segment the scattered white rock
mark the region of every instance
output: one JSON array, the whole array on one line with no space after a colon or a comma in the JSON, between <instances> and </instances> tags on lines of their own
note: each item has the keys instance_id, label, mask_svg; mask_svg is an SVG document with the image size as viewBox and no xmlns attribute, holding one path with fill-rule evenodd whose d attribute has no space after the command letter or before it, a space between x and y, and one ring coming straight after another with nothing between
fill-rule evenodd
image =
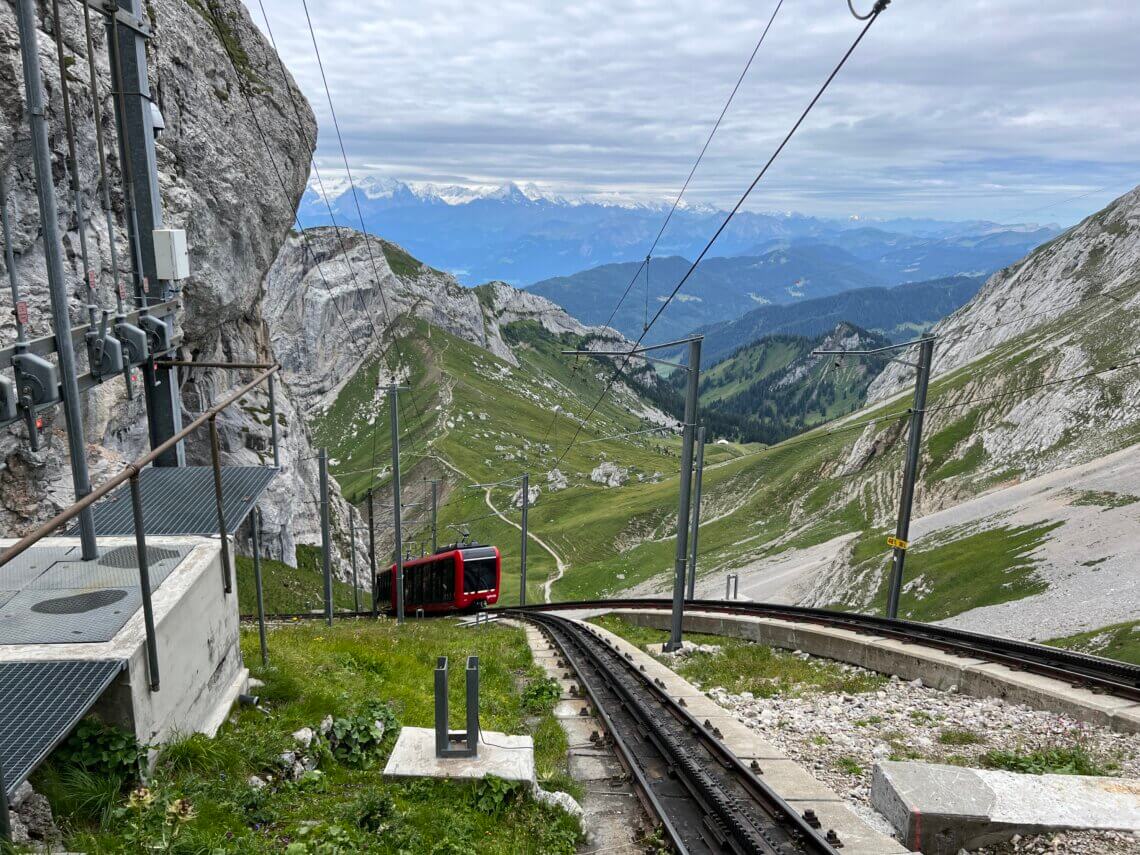
<instances>
[{"instance_id":1,"label":"scattered white rock","mask_svg":"<svg viewBox=\"0 0 1140 855\"><path fill-rule=\"evenodd\" d=\"M569 814L578 818L583 816L583 809L575 799L567 793L559 791L547 792L536 785L534 792L534 797L536 801L552 806L560 808Z\"/></svg>"},{"instance_id":2,"label":"scattered white rock","mask_svg":"<svg viewBox=\"0 0 1140 855\"><path fill-rule=\"evenodd\" d=\"M590 477L593 482L602 484L608 487L621 487L629 481L629 470L611 462L607 461L600 464L592 470Z\"/></svg>"},{"instance_id":3,"label":"scattered white rock","mask_svg":"<svg viewBox=\"0 0 1140 855\"><path fill-rule=\"evenodd\" d=\"M315 733L310 727L303 727L292 734L293 739L304 749L308 749L312 743Z\"/></svg>"}]
</instances>

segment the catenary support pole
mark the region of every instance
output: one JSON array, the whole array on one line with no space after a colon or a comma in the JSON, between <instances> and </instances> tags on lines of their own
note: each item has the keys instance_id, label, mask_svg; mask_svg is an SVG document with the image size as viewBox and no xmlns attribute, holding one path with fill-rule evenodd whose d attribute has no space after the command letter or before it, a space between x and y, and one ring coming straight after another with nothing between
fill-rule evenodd
<instances>
[{"instance_id":1,"label":"catenary support pole","mask_svg":"<svg viewBox=\"0 0 1140 855\"><path fill-rule=\"evenodd\" d=\"M392 494L394 533L395 572L396 576L393 582L395 586L397 621L401 625L404 621L405 613L403 566L402 516L399 447L398 386L393 382L389 387L388 394L391 413Z\"/></svg>"},{"instance_id":2,"label":"catenary support pole","mask_svg":"<svg viewBox=\"0 0 1140 855\"><path fill-rule=\"evenodd\" d=\"M917 472L920 454L923 423L935 340L929 336L924 336L921 341L914 396L902 493L896 531L892 570L890 578L887 615L891 618L897 618L904 568Z\"/></svg>"},{"instance_id":3,"label":"catenary support pole","mask_svg":"<svg viewBox=\"0 0 1140 855\"><path fill-rule=\"evenodd\" d=\"M153 231L164 227L157 167L153 105L147 71L146 36L110 15L107 20L115 108L126 200L131 212L126 218L133 251L136 298L144 309L151 302L161 302L170 298L170 283L158 280ZM181 430L181 409L175 369L158 367L149 359L143 366L144 383L151 447L157 447ZM179 443L154 462L158 466L184 466L183 444ZM137 20L144 21L141 0L115 0L118 7Z\"/></svg>"},{"instance_id":4,"label":"catenary support pole","mask_svg":"<svg viewBox=\"0 0 1140 855\"><path fill-rule=\"evenodd\" d=\"M274 467L280 469L279 438L279 433L277 419L275 388L275 379L274 375L270 375L267 382L269 413L271 425L271 439Z\"/></svg>"},{"instance_id":5,"label":"catenary support pole","mask_svg":"<svg viewBox=\"0 0 1140 855\"><path fill-rule=\"evenodd\" d=\"M368 549L371 577L372 605L371 609L373 618L378 617L378 585L375 544L374 501L374 490L370 487L367 494L368 508L368 530L369 542Z\"/></svg>"},{"instance_id":6,"label":"catenary support pole","mask_svg":"<svg viewBox=\"0 0 1140 855\"><path fill-rule=\"evenodd\" d=\"M85 441L78 386L76 362L71 335L68 290L64 273L58 213L54 185L36 33L36 13L34 0L17 0L16 8L27 105L50 298L53 329L55 333L72 479L76 500L82 499L92 490L85 452ZM91 561L97 557L93 515L89 507L80 512L79 521L82 559Z\"/></svg>"},{"instance_id":7,"label":"catenary support pole","mask_svg":"<svg viewBox=\"0 0 1140 855\"><path fill-rule=\"evenodd\" d=\"M331 566L331 546L328 471L328 458L327 449L322 447L318 451L319 472L320 514L322 553L322 569L324 588L324 600L326 622L330 627L333 622L333 602Z\"/></svg>"},{"instance_id":8,"label":"catenary support pole","mask_svg":"<svg viewBox=\"0 0 1140 855\"><path fill-rule=\"evenodd\" d=\"M266 631L262 573L260 549L260 536L261 516L259 508L255 506L252 511L251 522L251 536L257 612L260 650L261 660L263 667L268 665L268 652Z\"/></svg>"},{"instance_id":9,"label":"catenary support pole","mask_svg":"<svg viewBox=\"0 0 1140 855\"><path fill-rule=\"evenodd\" d=\"M688 571L688 582L687 597L691 600L695 598L695 584L696 580L702 486L704 462L704 450L706 438L706 429L703 425L699 430L697 440L697 456L694 477L694 493L692 505L692 512L690 538L690 557Z\"/></svg>"},{"instance_id":10,"label":"catenary support pole","mask_svg":"<svg viewBox=\"0 0 1140 855\"><path fill-rule=\"evenodd\" d=\"M688 380L686 395L680 475L679 505L678 509L672 615L670 639L663 648L668 652L680 649L682 641L682 628L688 554L688 539L694 442L697 416L697 400L699 388L700 362L702 339L697 337L689 341L687 366Z\"/></svg>"},{"instance_id":11,"label":"catenary support pole","mask_svg":"<svg viewBox=\"0 0 1140 855\"><path fill-rule=\"evenodd\" d=\"M529 473L524 473L522 479L522 511L520 557L520 605L525 606L526 602L527 556L528 524L529 496Z\"/></svg>"},{"instance_id":12,"label":"catenary support pole","mask_svg":"<svg viewBox=\"0 0 1140 855\"><path fill-rule=\"evenodd\" d=\"M431 549L433 555L438 551L438 490L439 480L431 480L431 512L432 516L431 529Z\"/></svg>"},{"instance_id":13,"label":"catenary support pole","mask_svg":"<svg viewBox=\"0 0 1140 855\"><path fill-rule=\"evenodd\" d=\"M357 564L356 547L356 528L353 508L350 504L349 508L350 526L350 546L354 601L354 611L360 612L360 603Z\"/></svg>"}]
</instances>

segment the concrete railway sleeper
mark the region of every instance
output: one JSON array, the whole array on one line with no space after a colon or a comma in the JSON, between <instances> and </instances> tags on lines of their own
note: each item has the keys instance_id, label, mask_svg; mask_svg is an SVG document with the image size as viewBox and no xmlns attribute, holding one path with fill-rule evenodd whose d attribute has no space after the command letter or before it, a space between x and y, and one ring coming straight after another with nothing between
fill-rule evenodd
<instances>
[{"instance_id":1,"label":"concrete railway sleeper","mask_svg":"<svg viewBox=\"0 0 1140 855\"><path fill-rule=\"evenodd\" d=\"M554 615L530 612L524 616L541 627L558 647L584 687L646 805L679 853L759 853L763 855L836 855L841 843L833 833L823 834L782 799L718 740L712 728L700 722L590 628Z\"/></svg>"}]
</instances>

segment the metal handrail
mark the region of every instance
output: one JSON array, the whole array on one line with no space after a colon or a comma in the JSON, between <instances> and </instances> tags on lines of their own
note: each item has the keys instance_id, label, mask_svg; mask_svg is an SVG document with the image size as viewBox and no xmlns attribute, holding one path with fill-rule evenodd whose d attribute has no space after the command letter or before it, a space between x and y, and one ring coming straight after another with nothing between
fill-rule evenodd
<instances>
[{"instance_id":1,"label":"metal handrail","mask_svg":"<svg viewBox=\"0 0 1140 855\"><path fill-rule=\"evenodd\" d=\"M249 382L235 390L220 402L211 407L175 435L127 465L117 474L21 539L0 554L0 568L69 521L123 483L129 481L146 641L148 680L151 691L158 691L160 684L156 629L153 608L139 474L144 468L205 424L209 425L212 463L220 538L223 591L228 595L234 590L230 570L230 553L224 513L219 442L216 419L219 414L263 382L272 383L273 376L281 367L275 362ZM271 419L276 427L276 418L271 395ZM277 464L276 434L274 430L274 459Z\"/></svg>"},{"instance_id":2,"label":"metal handrail","mask_svg":"<svg viewBox=\"0 0 1140 855\"><path fill-rule=\"evenodd\" d=\"M0 567L4 566L31 546L77 516L80 512L108 494L114 489L132 478L137 477L143 468L185 439L197 429L216 418L220 413L280 370L280 364L274 363L251 381L237 389L220 402L204 412L179 432L148 452L127 465L117 474L5 550L0 556Z\"/></svg>"}]
</instances>

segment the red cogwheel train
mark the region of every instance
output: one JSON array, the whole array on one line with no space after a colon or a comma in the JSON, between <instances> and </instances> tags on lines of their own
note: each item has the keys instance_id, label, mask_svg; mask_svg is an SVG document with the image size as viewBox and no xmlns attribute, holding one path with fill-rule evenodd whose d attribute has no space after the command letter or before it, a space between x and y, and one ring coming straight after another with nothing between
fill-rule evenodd
<instances>
[{"instance_id":1,"label":"red cogwheel train","mask_svg":"<svg viewBox=\"0 0 1140 855\"><path fill-rule=\"evenodd\" d=\"M479 611L497 603L501 582L501 556L497 547L474 544L457 544L430 555L404 561L404 613L412 613L421 610L426 614ZM394 562L390 567L377 573L376 595L379 603L391 613L395 613L397 604L396 586L394 582L396 566Z\"/></svg>"}]
</instances>

